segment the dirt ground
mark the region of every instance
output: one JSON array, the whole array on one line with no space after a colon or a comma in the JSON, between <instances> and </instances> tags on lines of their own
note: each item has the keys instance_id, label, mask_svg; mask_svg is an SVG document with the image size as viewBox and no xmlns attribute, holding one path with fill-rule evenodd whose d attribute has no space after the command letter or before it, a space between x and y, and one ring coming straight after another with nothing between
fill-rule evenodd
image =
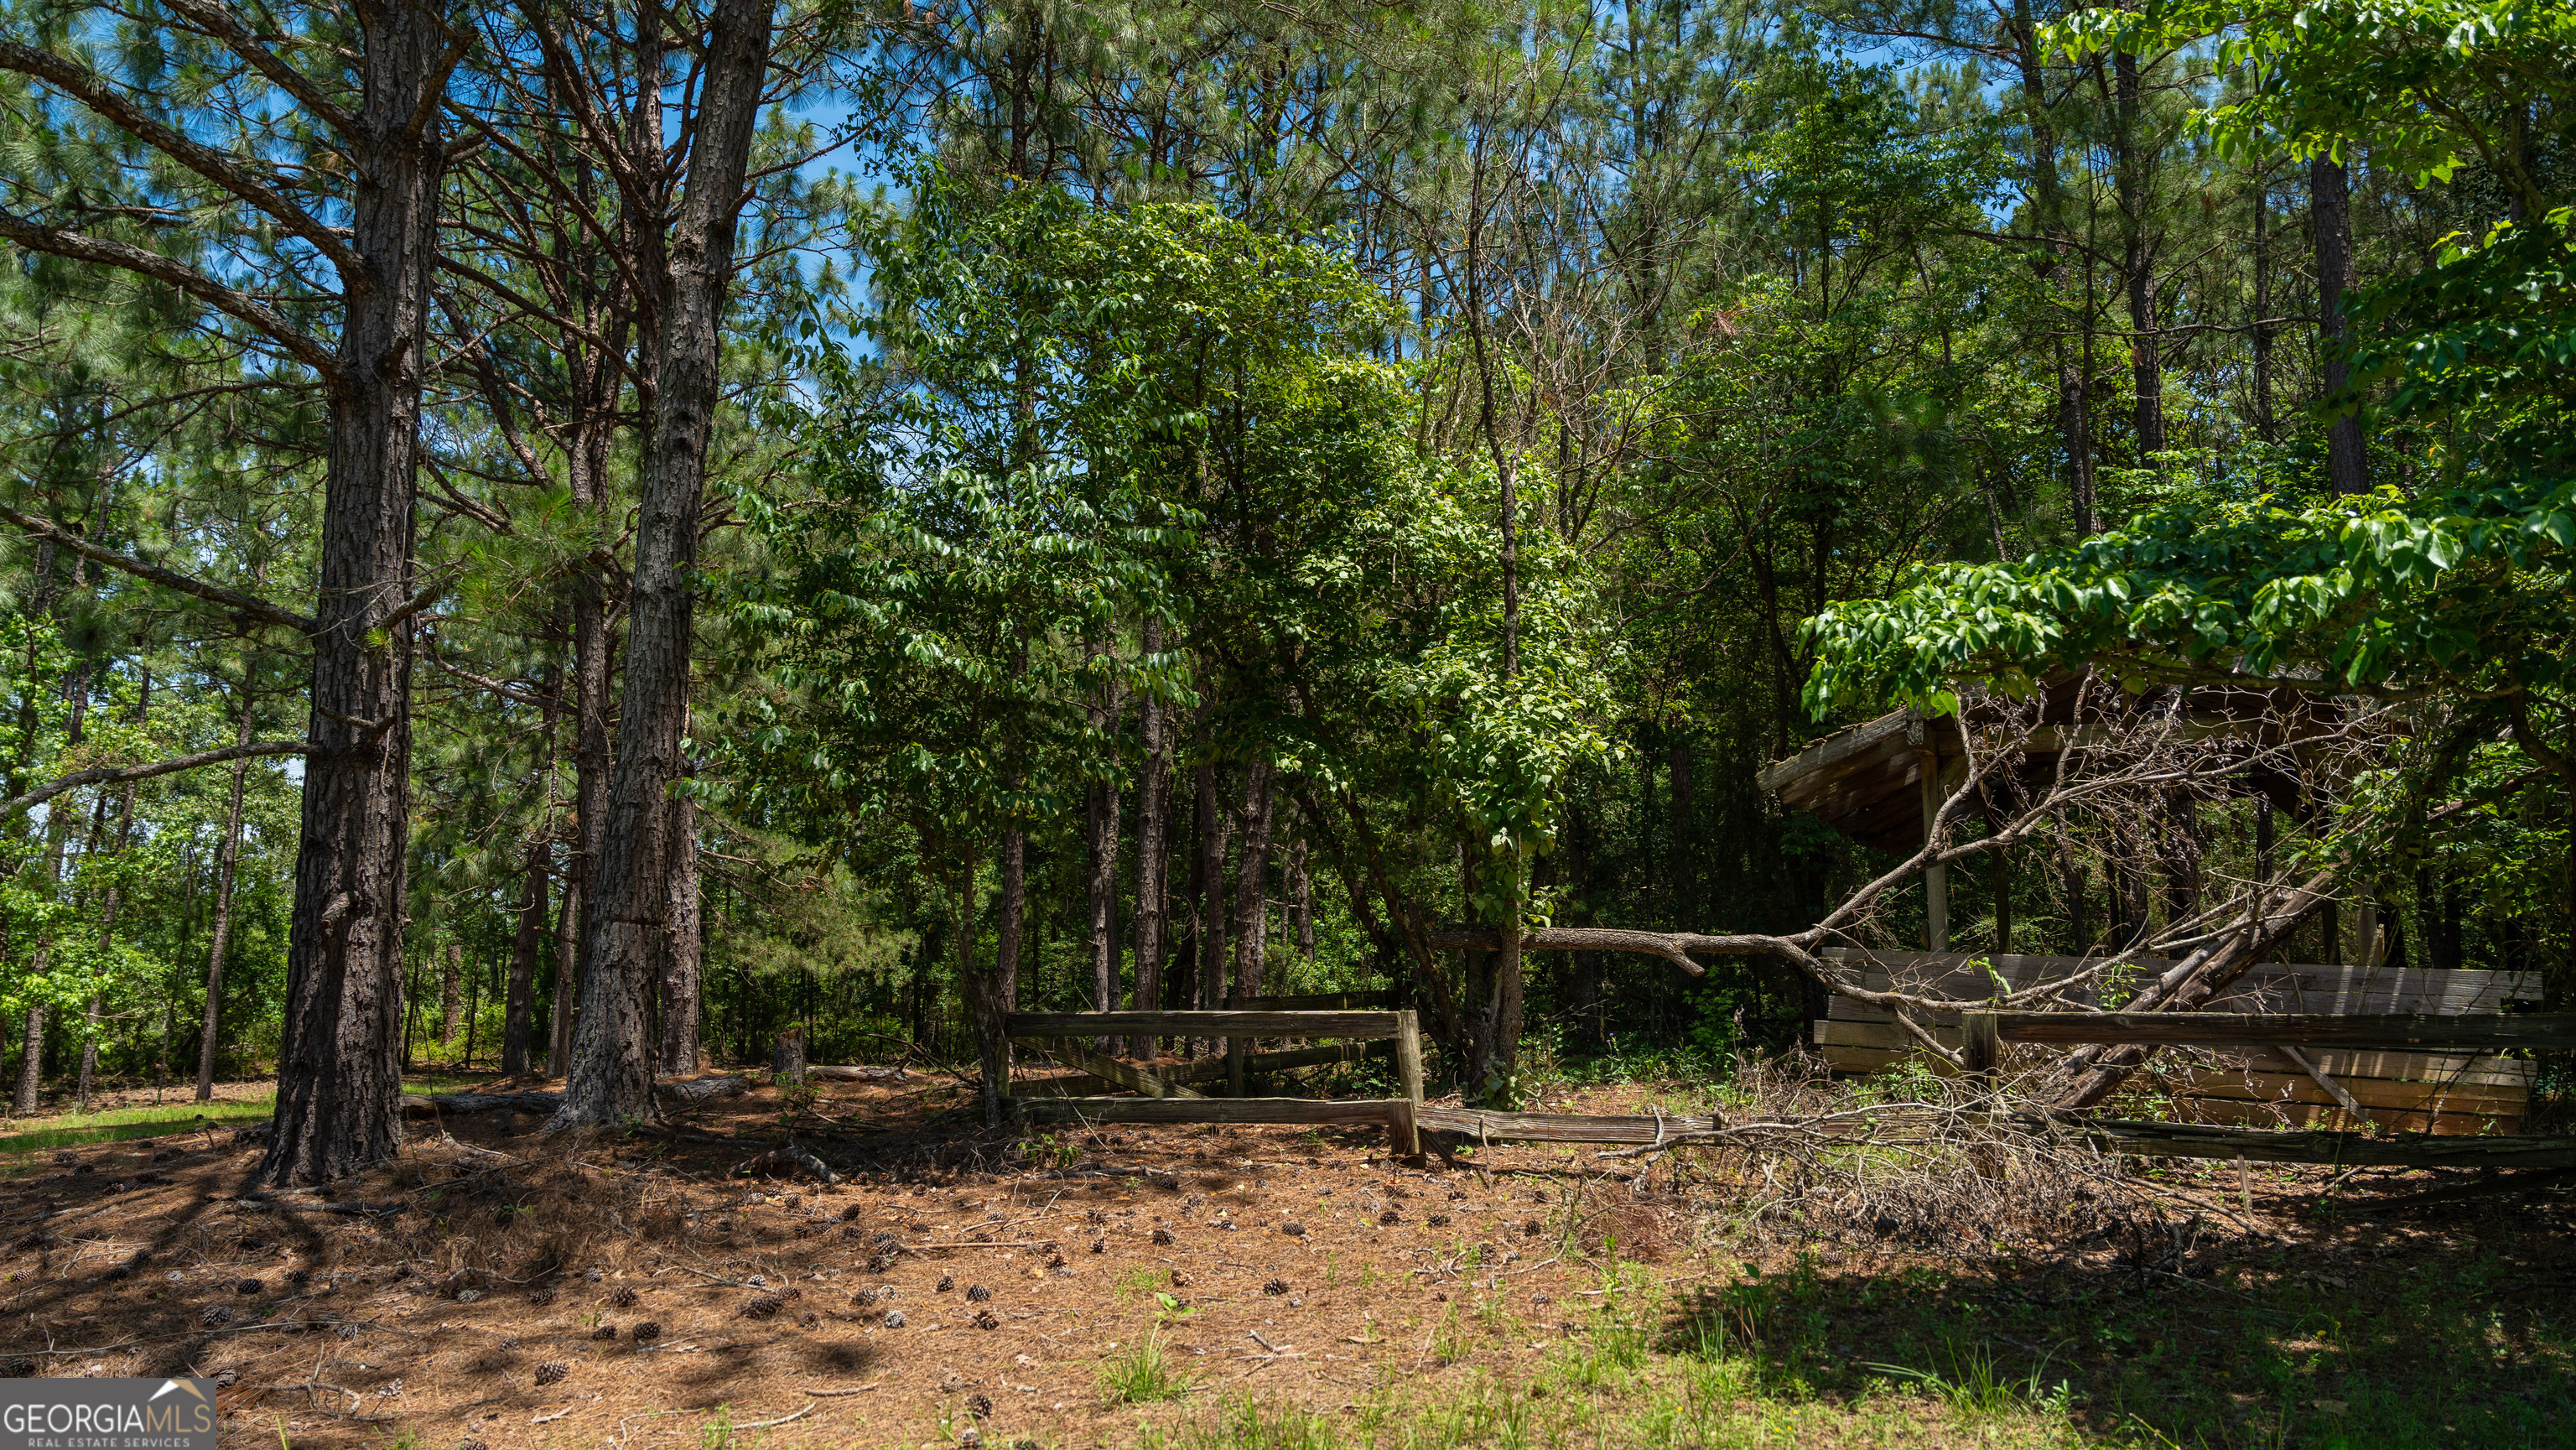
<instances>
[{"instance_id":1,"label":"dirt ground","mask_svg":"<svg viewBox=\"0 0 2576 1450\"><path fill-rule=\"evenodd\" d=\"M1061 1446L1133 1444L1141 1411L1103 1392L1102 1371L1155 1344L1204 1392L1334 1410L1400 1382L1437 1396L1443 1383L1510 1382L1589 1329L1614 1265L1627 1261L1681 1304L1785 1268L1847 1286L1901 1282L1918 1252L1859 1242L1722 1248L1707 1237L1705 1205L1627 1181L1625 1167L1553 1147L1492 1148L1471 1172L1423 1171L1390 1162L1382 1134L1282 1129L1136 1128L1018 1137L977 1133L952 1090L832 1083L796 1136L846 1175L837 1185L738 1174L790 1108L766 1087L699 1116L685 1141L572 1142L535 1136L536 1117L491 1112L415 1122L401 1162L338 1190L244 1199L257 1148L208 1131L57 1153L52 1172L0 1185L0 1374L217 1376L226 1445L476 1447L696 1444L716 1416L790 1444L957 1444ZM2307 1222L2324 1170L2264 1172L2253 1185L2195 1166L2176 1175L2176 1212L2213 1223L2250 1187L2273 1280L2341 1284L2357 1260L2399 1274L2418 1234ZM2005 1292L2027 1300L2153 1273L2190 1278L2188 1247L2160 1268L2103 1241L2027 1248ZM2554 1218L2488 1221L2484 1249L2563 1285L2576 1262ZM1858 1361L1871 1355L1869 1317L1820 1329L1815 1352ZM1606 1090L1551 1107L1617 1112L1637 1095ZM2372 1193L2424 1187L2419 1175L2387 1175Z\"/></svg>"}]
</instances>

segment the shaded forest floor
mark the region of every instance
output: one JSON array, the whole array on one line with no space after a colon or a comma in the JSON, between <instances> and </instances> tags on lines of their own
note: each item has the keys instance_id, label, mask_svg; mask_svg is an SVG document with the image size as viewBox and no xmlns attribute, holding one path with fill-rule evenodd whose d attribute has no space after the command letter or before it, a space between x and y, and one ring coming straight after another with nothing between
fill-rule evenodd
<instances>
[{"instance_id":1,"label":"shaded forest floor","mask_svg":"<svg viewBox=\"0 0 2576 1450\"><path fill-rule=\"evenodd\" d=\"M322 1447L993 1446L1869 1445L2564 1446L2576 1421L2576 1254L2569 1196L2538 1191L2402 1211L2369 1206L2434 1186L2426 1174L2365 1175L2327 1192L2322 1169L2257 1172L2252 1233L2208 1206L2238 1201L2235 1171L2181 1163L2143 1171L2170 1206L2149 1238L1887 1240L1766 1230L1727 1181L1633 1170L1560 1148L1493 1148L1471 1172L1424 1172L1389 1163L1381 1137L1331 1131L1171 1128L1017 1138L976 1132L953 1088L831 1084L798 1136L851 1177L835 1187L734 1177L755 1143L541 1139L536 1118L489 1113L416 1123L403 1161L341 1191L241 1199L257 1150L216 1128L42 1151L0 1188L0 1370L11 1375L217 1375L226 1445ZM694 1133L772 1140L793 1106L765 1087L699 1118ZM1599 1112L1688 1105L1675 1091L1612 1084L1547 1104Z\"/></svg>"}]
</instances>

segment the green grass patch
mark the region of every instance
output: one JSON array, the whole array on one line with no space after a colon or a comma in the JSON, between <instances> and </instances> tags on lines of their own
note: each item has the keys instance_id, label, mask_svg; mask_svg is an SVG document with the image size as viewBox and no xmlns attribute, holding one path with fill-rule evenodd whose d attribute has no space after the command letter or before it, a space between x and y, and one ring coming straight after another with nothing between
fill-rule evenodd
<instances>
[{"instance_id":1,"label":"green grass patch","mask_svg":"<svg viewBox=\"0 0 2576 1450\"><path fill-rule=\"evenodd\" d=\"M187 1133L209 1124L222 1131L271 1118L274 1110L274 1097L198 1104L193 1101L107 1110L42 1119L43 1127L0 1137L0 1158L19 1158L66 1148ZM0 1167L0 1173L23 1169L29 1165L13 1164Z\"/></svg>"},{"instance_id":2,"label":"green grass patch","mask_svg":"<svg viewBox=\"0 0 2576 1450\"><path fill-rule=\"evenodd\" d=\"M1195 1378L1180 1367L1158 1336L1150 1336L1103 1362L1097 1373L1102 1395L1113 1403L1150 1404L1177 1399L1188 1392Z\"/></svg>"}]
</instances>

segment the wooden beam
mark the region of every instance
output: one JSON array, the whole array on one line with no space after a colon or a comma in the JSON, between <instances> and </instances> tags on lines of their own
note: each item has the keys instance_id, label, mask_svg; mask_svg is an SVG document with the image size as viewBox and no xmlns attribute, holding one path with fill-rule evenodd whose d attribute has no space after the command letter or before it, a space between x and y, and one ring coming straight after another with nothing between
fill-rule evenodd
<instances>
[{"instance_id":1,"label":"wooden beam","mask_svg":"<svg viewBox=\"0 0 2576 1450\"><path fill-rule=\"evenodd\" d=\"M1407 1107L1394 1124L1394 1152L1404 1157L1418 1157L1422 1150L1418 1132L1420 1115L1423 1110L1423 1068L1417 1013L1410 1009L1398 1011L1399 1030L1395 1045L1400 1087Z\"/></svg>"},{"instance_id":2,"label":"wooden beam","mask_svg":"<svg viewBox=\"0 0 2576 1450\"><path fill-rule=\"evenodd\" d=\"M1005 1030L1008 1035L1045 1037L1152 1034L1159 1036L1390 1039L1398 1035L1397 1014L1391 1011L1296 1012L1269 1011L1186 1011L1172 1012L1005 1013Z\"/></svg>"},{"instance_id":3,"label":"wooden beam","mask_svg":"<svg viewBox=\"0 0 2576 1450\"><path fill-rule=\"evenodd\" d=\"M2490 1014L2455 1016L2422 1014L2080 1013L1998 1012L1993 1014L2002 1040L2058 1044L2101 1042L2213 1046L2258 1046L2279 1044L2402 1051L2465 1050L2483 1052L2518 1047L2540 1049L2576 1047L2576 1014Z\"/></svg>"},{"instance_id":4,"label":"wooden beam","mask_svg":"<svg viewBox=\"0 0 2576 1450\"><path fill-rule=\"evenodd\" d=\"M1375 1056L1389 1056L1394 1050L1393 1041L1382 1040L1250 1053L1245 1059L1248 1072L1269 1073L1301 1067L1356 1062ZM1157 1074L1167 1081L1197 1083L1219 1081L1227 1075L1227 1059L1221 1055L1184 1062L1166 1059L1157 1064Z\"/></svg>"},{"instance_id":5,"label":"wooden beam","mask_svg":"<svg viewBox=\"0 0 2576 1450\"><path fill-rule=\"evenodd\" d=\"M1138 1069L1122 1061L1079 1046L1073 1039L1013 1036L1014 1042L1052 1056L1069 1066L1079 1068L1094 1076L1155 1098L1168 1097L1196 1098L1202 1095L1186 1087Z\"/></svg>"},{"instance_id":6,"label":"wooden beam","mask_svg":"<svg viewBox=\"0 0 2576 1450\"><path fill-rule=\"evenodd\" d=\"M1112 1098L1013 1098L1020 1112L1033 1122L1093 1121L1156 1124L1195 1124L1199 1123L1382 1126L1389 1124L1397 1099L1322 1100L1252 1097L1177 1099Z\"/></svg>"},{"instance_id":7,"label":"wooden beam","mask_svg":"<svg viewBox=\"0 0 2576 1450\"><path fill-rule=\"evenodd\" d=\"M1426 1106L1415 1115L1422 1129L1461 1134L1471 1140L1539 1141L1644 1144L1685 1134L1713 1132L1723 1125L1713 1116L1668 1115L1660 1119L1644 1116L1593 1116L1499 1112Z\"/></svg>"}]
</instances>

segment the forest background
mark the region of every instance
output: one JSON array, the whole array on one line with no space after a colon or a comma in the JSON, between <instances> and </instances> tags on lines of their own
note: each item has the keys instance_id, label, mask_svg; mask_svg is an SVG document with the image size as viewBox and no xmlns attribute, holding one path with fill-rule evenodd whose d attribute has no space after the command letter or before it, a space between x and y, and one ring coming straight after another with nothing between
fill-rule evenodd
<instances>
[{"instance_id":1,"label":"forest background","mask_svg":"<svg viewBox=\"0 0 2576 1450\"><path fill-rule=\"evenodd\" d=\"M403 1067L574 1071L566 1126L650 1110L649 1075L759 1058L795 1022L819 1058L1001 1063L991 1013L1394 985L1420 1006L1462 1091L1507 1100L1542 1066L1676 1051L1710 1063L1798 1038L1817 989L1776 961L1733 959L1692 980L1653 956L1425 952L1422 932L1458 921L1791 932L1889 864L1765 796L1756 773L1825 730L1972 677L2105 661L2172 622L2063 600L2049 580L2164 579L2200 524L2338 520L2396 550L2465 486L2494 489L2508 596L2563 595L2566 331L2502 329L2566 316L2567 13L2472 6L2064 13L2042 2L1208 5L275 6L37 4L1 21L0 438L7 466L0 987L19 1112L124 1082L280 1073L282 1123L383 1108ZM2352 555L2303 626L2185 626L2210 671L2338 670L2347 689L2442 707L2412 798L2486 781L2471 813L2374 833L2328 811L2284 829L2371 839L2349 881L2402 960L2571 974L2568 729L2557 614L2496 634L2345 651L2328 623L2413 605ZM2059 837L2047 866L1956 884L1952 938L2066 952L2134 939L2246 865L2251 816L2224 806ZM283 1132L271 1171L325 1177L382 1151L378 1124ZM2010 618L2116 617L2101 640L1984 634L1997 581L2036 590ZM2441 290L2537 238L2529 268L2462 305ZM1916 943L1923 905L1900 893L1855 938Z\"/></svg>"}]
</instances>

